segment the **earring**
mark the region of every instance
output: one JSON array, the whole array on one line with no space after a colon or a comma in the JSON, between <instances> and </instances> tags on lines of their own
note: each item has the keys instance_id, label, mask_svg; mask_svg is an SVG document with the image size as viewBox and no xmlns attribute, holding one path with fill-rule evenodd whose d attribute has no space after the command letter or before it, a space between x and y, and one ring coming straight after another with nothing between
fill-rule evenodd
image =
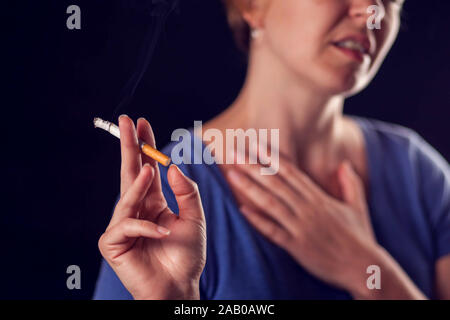
<instances>
[{"instance_id":1,"label":"earring","mask_svg":"<svg viewBox=\"0 0 450 320\"><path fill-rule=\"evenodd\" d=\"M262 30L257 28L255 28L251 30L251 37L254 39L256 39L260 37L262 33Z\"/></svg>"}]
</instances>

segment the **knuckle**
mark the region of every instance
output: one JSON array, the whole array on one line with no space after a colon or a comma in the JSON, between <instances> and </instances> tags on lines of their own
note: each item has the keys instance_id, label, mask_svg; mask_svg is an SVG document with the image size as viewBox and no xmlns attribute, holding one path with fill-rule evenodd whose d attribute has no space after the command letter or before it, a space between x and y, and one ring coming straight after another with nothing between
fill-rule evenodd
<instances>
[{"instance_id":1,"label":"knuckle","mask_svg":"<svg viewBox=\"0 0 450 320\"><path fill-rule=\"evenodd\" d=\"M281 203L278 199L274 198L274 203L272 206L273 210L276 212L278 217L287 219L289 218L290 219L292 215L292 211L283 203Z\"/></svg>"},{"instance_id":2,"label":"knuckle","mask_svg":"<svg viewBox=\"0 0 450 320\"><path fill-rule=\"evenodd\" d=\"M137 225L141 228L143 229L147 227L148 225L146 221L144 220L137 220Z\"/></svg>"},{"instance_id":3,"label":"knuckle","mask_svg":"<svg viewBox=\"0 0 450 320\"><path fill-rule=\"evenodd\" d=\"M245 190L247 189L252 190L256 190L256 188L255 186L246 174L242 173L241 172L240 181L240 187Z\"/></svg>"},{"instance_id":4,"label":"knuckle","mask_svg":"<svg viewBox=\"0 0 450 320\"><path fill-rule=\"evenodd\" d=\"M274 225L272 224L270 228L270 234L272 235L273 239L279 242L282 240L283 236L283 232L278 228Z\"/></svg>"},{"instance_id":5,"label":"knuckle","mask_svg":"<svg viewBox=\"0 0 450 320\"><path fill-rule=\"evenodd\" d=\"M127 134L132 135L127 138L123 139L121 139L122 145L124 148L129 149L135 149L137 146L138 145L137 140L137 136L136 136L133 131L134 129L132 126L131 130L133 130Z\"/></svg>"},{"instance_id":6,"label":"knuckle","mask_svg":"<svg viewBox=\"0 0 450 320\"><path fill-rule=\"evenodd\" d=\"M277 199L273 196L270 196L266 197L265 205L271 208L278 208L278 203Z\"/></svg>"},{"instance_id":7,"label":"knuckle","mask_svg":"<svg viewBox=\"0 0 450 320\"><path fill-rule=\"evenodd\" d=\"M270 185L274 188L279 190L283 190L286 186L286 184L281 181L278 176L274 175L272 176L268 176L268 181L269 185Z\"/></svg>"},{"instance_id":8,"label":"knuckle","mask_svg":"<svg viewBox=\"0 0 450 320\"><path fill-rule=\"evenodd\" d=\"M314 191L310 193L309 200L311 205L316 206L323 205L325 201L326 200L322 198L320 193Z\"/></svg>"},{"instance_id":9,"label":"knuckle","mask_svg":"<svg viewBox=\"0 0 450 320\"><path fill-rule=\"evenodd\" d=\"M133 222L131 218L126 218L120 223L119 227L122 233L127 233L132 230L133 226Z\"/></svg>"},{"instance_id":10,"label":"knuckle","mask_svg":"<svg viewBox=\"0 0 450 320\"><path fill-rule=\"evenodd\" d=\"M186 193L180 194L177 196L181 199L180 200L188 202L193 201L197 199L199 195L199 192L197 184L195 184L195 186L193 185L191 190L187 191Z\"/></svg>"},{"instance_id":11,"label":"knuckle","mask_svg":"<svg viewBox=\"0 0 450 320\"><path fill-rule=\"evenodd\" d=\"M299 228L298 227L296 228L292 228L291 233L293 238L295 239L299 239L301 236L301 232Z\"/></svg>"},{"instance_id":12,"label":"knuckle","mask_svg":"<svg viewBox=\"0 0 450 320\"><path fill-rule=\"evenodd\" d=\"M193 180L186 176L187 177L185 177L189 187L187 188L182 188L185 189L183 195L187 196L193 194L195 194L199 193L199 187L197 183Z\"/></svg>"},{"instance_id":13,"label":"knuckle","mask_svg":"<svg viewBox=\"0 0 450 320\"><path fill-rule=\"evenodd\" d=\"M268 223L266 230L267 234L267 236L271 237L273 239L277 237L277 227L273 224L275 223Z\"/></svg>"},{"instance_id":14,"label":"knuckle","mask_svg":"<svg viewBox=\"0 0 450 320\"><path fill-rule=\"evenodd\" d=\"M304 234L301 230L297 228L293 236L295 238L295 242L302 248L305 243L305 238Z\"/></svg>"},{"instance_id":15,"label":"knuckle","mask_svg":"<svg viewBox=\"0 0 450 320\"><path fill-rule=\"evenodd\" d=\"M321 211L326 212L334 212L336 208L337 204L338 205L340 204L330 197L326 196L320 200L321 206L320 204L321 210Z\"/></svg>"},{"instance_id":16,"label":"knuckle","mask_svg":"<svg viewBox=\"0 0 450 320\"><path fill-rule=\"evenodd\" d=\"M189 181L191 181L192 191L193 189L192 193L197 194L199 193L199 187L197 183L195 181L191 180Z\"/></svg>"},{"instance_id":17,"label":"knuckle","mask_svg":"<svg viewBox=\"0 0 450 320\"><path fill-rule=\"evenodd\" d=\"M103 256L103 250L105 246L105 244L106 232L102 234L99 239L97 244L99 249L99 250L102 254Z\"/></svg>"},{"instance_id":18,"label":"knuckle","mask_svg":"<svg viewBox=\"0 0 450 320\"><path fill-rule=\"evenodd\" d=\"M117 207L116 205L117 210L122 210L130 207L130 202L125 195L127 194L124 194L119 201Z\"/></svg>"},{"instance_id":19,"label":"knuckle","mask_svg":"<svg viewBox=\"0 0 450 320\"><path fill-rule=\"evenodd\" d=\"M283 244L286 242L286 238L287 236L286 232L280 229L275 226L273 226L272 235L275 242L279 244Z\"/></svg>"}]
</instances>

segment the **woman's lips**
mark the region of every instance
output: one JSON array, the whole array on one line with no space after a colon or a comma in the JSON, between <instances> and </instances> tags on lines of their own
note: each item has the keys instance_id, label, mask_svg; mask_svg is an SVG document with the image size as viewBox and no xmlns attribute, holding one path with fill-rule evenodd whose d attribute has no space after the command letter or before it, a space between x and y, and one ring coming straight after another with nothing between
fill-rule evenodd
<instances>
[{"instance_id":1,"label":"woman's lips","mask_svg":"<svg viewBox=\"0 0 450 320\"><path fill-rule=\"evenodd\" d=\"M347 48L340 47L334 44L333 45L334 47L353 60L357 61L361 63L364 61L364 54L358 50L355 50Z\"/></svg>"}]
</instances>

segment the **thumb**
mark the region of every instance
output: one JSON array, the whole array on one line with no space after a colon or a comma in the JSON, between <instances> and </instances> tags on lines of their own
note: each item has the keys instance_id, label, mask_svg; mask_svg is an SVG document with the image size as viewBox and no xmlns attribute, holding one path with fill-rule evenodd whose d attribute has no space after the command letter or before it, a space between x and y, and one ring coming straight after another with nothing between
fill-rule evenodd
<instances>
[{"instance_id":1,"label":"thumb","mask_svg":"<svg viewBox=\"0 0 450 320\"><path fill-rule=\"evenodd\" d=\"M352 167L352 166L347 160L341 163L338 169L338 180L343 198L344 202L351 206L359 212L367 212L367 207L365 194L363 184L361 179Z\"/></svg>"},{"instance_id":2,"label":"thumb","mask_svg":"<svg viewBox=\"0 0 450 320\"><path fill-rule=\"evenodd\" d=\"M193 181L184 175L180 169L176 165L172 164L168 171L168 181L171 188L175 196L179 209L179 216L185 219L204 220L204 215L200 196L197 184Z\"/></svg>"}]
</instances>

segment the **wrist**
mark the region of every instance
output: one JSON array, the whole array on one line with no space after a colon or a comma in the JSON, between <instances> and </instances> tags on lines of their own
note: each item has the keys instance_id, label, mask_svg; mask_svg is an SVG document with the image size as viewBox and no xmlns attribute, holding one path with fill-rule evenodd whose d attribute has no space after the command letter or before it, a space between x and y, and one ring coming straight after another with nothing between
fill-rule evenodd
<instances>
[{"instance_id":1,"label":"wrist","mask_svg":"<svg viewBox=\"0 0 450 320\"><path fill-rule=\"evenodd\" d=\"M346 288L353 297L355 299L369 299L373 298L373 295L378 293L379 289L370 289L368 286L368 279L373 273L368 272L369 266L374 266L380 268L380 270L386 271L384 266L386 265L385 260L388 258L385 251L382 247L377 244L372 245L359 258L354 265L354 267L350 270L351 276L348 287Z\"/></svg>"},{"instance_id":2,"label":"wrist","mask_svg":"<svg viewBox=\"0 0 450 320\"><path fill-rule=\"evenodd\" d=\"M367 256L367 258L361 266L363 277L358 280L350 287L349 291L354 299L371 300L385 300L398 299L402 300L411 299L426 299L426 297L416 286L406 273L390 254L382 247L378 244L370 252ZM371 280L368 277L379 276L379 288L370 287ZM378 276L371 272L367 273L367 268L372 265L378 267Z\"/></svg>"},{"instance_id":3,"label":"wrist","mask_svg":"<svg viewBox=\"0 0 450 320\"><path fill-rule=\"evenodd\" d=\"M374 293L378 289L370 289L368 286L368 279L373 273L373 271L368 270L369 266L379 267L384 274L384 269L385 261L389 256L385 250L377 242L369 242L364 244L357 249L352 250L352 255L350 259L346 261L346 263L341 270L341 273L343 277L341 280L342 288L349 292L355 299L365 299L366 296Z\"/></svg>"},{"instance_id":4,"label":"wrist","mask_svg":"<svg viewBox=\"0 0 450 320\"><path fill-rule=\"evenodd\" d=\"M193 281L179 282L165 282L162 286L158 288L154 288L149 292L133 294L135 300L200 300L199 287L199 280L191 280Z\"/></svg>"}]
</instances>

